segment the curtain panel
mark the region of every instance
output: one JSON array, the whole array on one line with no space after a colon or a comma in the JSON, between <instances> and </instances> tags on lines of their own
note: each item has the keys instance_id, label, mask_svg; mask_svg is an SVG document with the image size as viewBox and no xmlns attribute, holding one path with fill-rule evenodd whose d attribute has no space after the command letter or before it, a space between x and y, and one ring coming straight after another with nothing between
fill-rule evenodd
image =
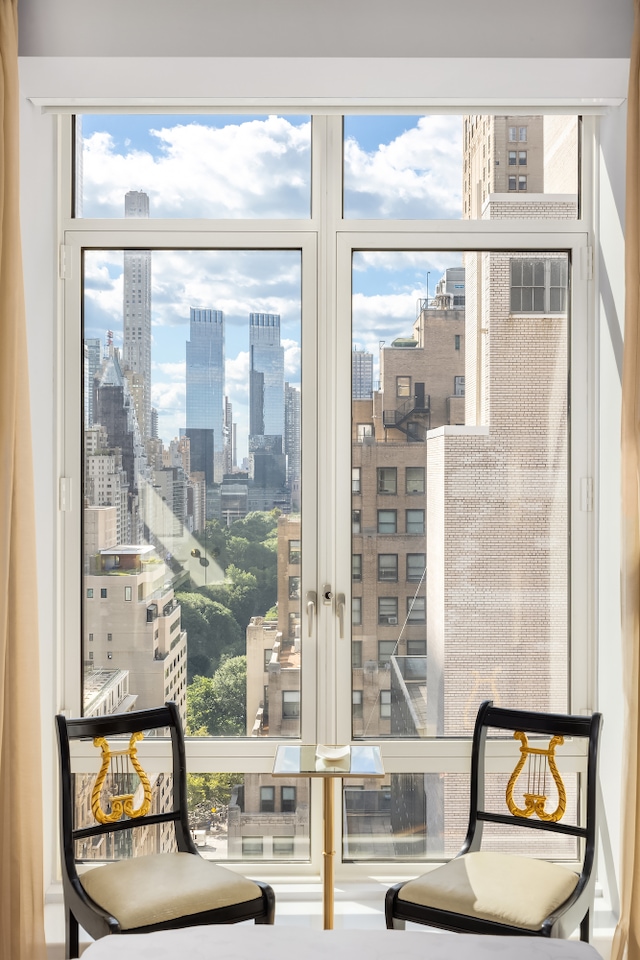
<instances>
[{"instance_id":1,"label":"curtain panel","mask_svg":"<svg viewBox=\"0 0 640 960\"><path fill-rule=\"evenodd\" d=\"M19 211L19 103L17 27L17 0L0 0L0 451L0 960L41 960L45 958L43 907L43 851L39 689L39 656L35 584L36 550L26 332L23 289Z\"/></svg>"}]
</instances>

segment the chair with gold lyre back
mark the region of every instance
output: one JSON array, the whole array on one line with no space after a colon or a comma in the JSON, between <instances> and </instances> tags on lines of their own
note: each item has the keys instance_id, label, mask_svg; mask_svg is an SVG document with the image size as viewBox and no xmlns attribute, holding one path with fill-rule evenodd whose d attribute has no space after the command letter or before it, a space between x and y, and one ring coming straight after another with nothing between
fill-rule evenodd
<instances>
[{"instance_id":1,"label":"chair with gold lyre back","mask_svg":"<svg viewBox=\"0 0 640 960\"><path fill-rule=\"evenodd\" d=\"M56 716L61 766L61 843L66 932L66 958L79 957L79 923L94 940L109 934L147 932L202 924L231 923L249 920L264 924L274 923L275 898L271 887L261 882L249 880L200 856L193 840L188 818L185 747L177 704L170 702L161 707L115 715L74 719ZM147 773L139 754L140 746L155 737L170 737L172 757L167 775ZM91 740L100 766L96 776L72 775L70 741Z\"/></svg>"},{"instance_id":2,"label":"chair with gold lyre back","mask_svg":"<svg viewBox=\"0 0 640 960\"><path fill-rule=\"evenodd\" d=\"M494 707L491 701L485 701L478 711L472 744L469 823L464 843L456 858L411 881L395 884L386 895L386 927L401 929L410 921L459 932L568 938L579 925L581 940L589 941L591 934L595 877L597 757L602 715L580 716L540 713ZM491 743L501 740L493 754L504 757L512 741L518 759L510 774L485 773L485 752L488 732L492 729ZM571 754L564 779L559 769L563 752ZM551 859L581 862L578 872Z\"/></svg>"}]
</instances>

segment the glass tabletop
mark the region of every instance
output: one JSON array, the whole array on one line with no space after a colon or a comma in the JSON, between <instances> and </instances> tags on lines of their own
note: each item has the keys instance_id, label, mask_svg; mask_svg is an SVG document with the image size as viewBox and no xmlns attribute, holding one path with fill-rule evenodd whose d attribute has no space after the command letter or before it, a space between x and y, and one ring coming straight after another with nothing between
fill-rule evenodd
<instances>
[{"instance_id":1,"label":"glass tabletop","mask_svg":"<svg viewBox=\"0 0 640 960\"><path fill-rule=\"evenodd\" d=\"M379 745L334 746L328 745L287 745L277 746L272 773L275 776L295 776L384 777L384 771Z\"/></svg>"}]
</instances>

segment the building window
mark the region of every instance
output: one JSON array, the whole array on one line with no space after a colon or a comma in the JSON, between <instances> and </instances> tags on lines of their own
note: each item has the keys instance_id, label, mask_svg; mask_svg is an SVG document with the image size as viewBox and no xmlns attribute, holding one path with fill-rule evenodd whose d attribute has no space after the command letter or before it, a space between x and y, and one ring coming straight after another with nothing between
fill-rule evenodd
<instances>
[{"instance_id":1,"label":"building window","mask_svg":"<svg viewBox=\"0 0 640 960\"><path fill-rule=\"evenodd\" d=\"M426 640L407 640L407 656L426 656Z\"/></svg>"},{"instance_id":2,"label":"building window","mask_svg":"<svg viewBox=\"0 0 640 960\"><path fill-rule=\"evenodd\" d=\"M291 640L295 639L299 625L299 612L295 611L289 613L288 618L288 623L289 627L288 638Z\"/></svg>"},{"instance_id":3,"label":"building window","mask_svg":"<svg viewBox=\"0 0 640 960\"><path fill-rule=\"evenodd\" d=\"M359 423L356 430L357 440L360 444L368 438L373 438L374 434L373 423Z\"/></svg>"},{"instance_id":4,"label":"building window","mask_svg":"<svg viewBox=\"0 0 640 960\"><path fill-rule=\"evenodd\" d=\"M281 811L284 813L288 813L295 812L296 808L296 786L281 786Z\"/></svg>"},{"instance_id":5,"label":"building window","mask_svg":"<svg viewBox=\"0 0 640 960\"><path fill-rule=\"evenodd\" d=\"M377 490L378 494L397 494L397 467L383 467L377 469Z\"/></svg>"},{"instance_id":6,"label":"building window","mask_svg":"<svg viewBox=\"0 0 640 960\"><path fill-rule=\"evenodd\" d=\"M274 858L293 858L294 854L294 837L273 837L272 845L273 854Z\"/></svg>"},{"instance_id":7,"label":"building window","mask_svg":"<svg viewBox=\"0 0 640 960\"><path fill-rule=\"evenodd\" d=\"M461 335L454 335L454 346L456 351L460 351L461 347Z\"/></svg>"},{"instance_id":8,"label":"building window","mask_svg":"<svg viewBox=\"0 0 640 960\"><path fill-rule=\"evenodd\" d=\"M520 142L527 142L527 133L528 129L527 126L520 126L518 129L518 138Z\"/></svg>"},{"instance_id":9,"label":"building window","mask_svg":"<svg viewBox=\"0 0 640 960\"><path fill-rule=\"evenodd\" d=\"M90 632L88 636L89 642L93 642L94 638L94 634Z\"/></svg>"},{"instance_id":10,"label":"building window","mask_svg":"<svg viewBox=\"0 0 640 960\"><path fill-rule=\"evenodd\" d=\"M511 312L516 313L565 313L567 300L567 257L562 258L532 259L511 259Z\"/></svg>"},{"instance_id":11,"label":"building window","mask_svg":"<svg viewBox=\"0 0 640 960\"><path fill-rule=\"evenodd\" d=\"M391 718L391 690L380 690L379 715L381 719Z\"/></svg>"},{"instance_id":12,"label":"building window","mask_svg":"<svg viewBox=\"0 0 640 960\"><path fill-rule=\"evenodd\" d=\"M508 178L508 191L516 191L517 187L517 177L511 174Z\"/></svg>"},{"instance_id":13,"label":"building window","mask_svg":"<svg viewBox=\"0 0 640 960\"><path fill-rule=\"evenodd\" d=\"M424 494L425 490L425 467L407 467L405 477L405 488L407 494Z\"/></svg>"},{"instance_id":14,"label":"building window","mask_svg":"<svg viewBox=\"0 0 640 960\"><path fill-rule=\"evenodd\" d=\"M411 396L411 376L396 376L396 396L399 398L407 398Z\"/></svg>"},{"instance_id":15,"label":"building window","mask_svg":"<svg viewBox=\"0 0 640 960\"><path fill-rule=\"evenodd\" d=\"M352 469L352 494L361 494L361 468L357 467Z\"/></svg>"},{"instance_id":16,"label":"building window","mask_svg":"<svg viewBox=\"0 0 640 960\"><path fill-rule=\"evenodd\" d=\"M397 581L398 577L398 558L397 554L378 554L378 581Z\"/></svg>"},{"instance_id":17,"label":"building window","mask_svg":"<svg viewBox=\"0 0 640 960\"><path fill-rule=\"evenodd\" d=\"M396 652L397 642L394 640L378 640L378 661L379 665L384 666L389 663L390 659Z\"/></svg>"},{"instance_id":18,"label":"building window","mask_svg":"<svg viewBox=\"0 0 640 960\"><path fill-rule=\"evenodd\" d=\"M357 534L361 533L361 510L352 510L352 533Z\"/></svg>"},{"instance_id":19,"label":"building window","mask_svg":"<svg viewBox=\"0 0 640 960\"><path fill-rule=\"evenodd\" d=\"M289 600L300 600L300 576L289 576Z\"/></svg>"},{"instance_id":20,"label":"building window","mask_svg":"<svg viewBox=\"0 0 640 960\"><path fill-rule=\"evenodd\" d=\"M107 633L107 640L108 642L112 642L112 633Z\"/></svg>"},{"instance_id":21,"label":"building window","mask_svg":"<svg viewBox=\"0 0 640 960\"><path fill-rule=\"evenodd\" d=\"M283 719L297 719L300 715L300 691L282 691L282 713Z\"/></svg>"},{"instance_id":22,"label":"building window","mask_svg":"<svg viewBox=\"0 0 640 960\"><path fill-rule=\"evenodd\" d=\"M275 810L275 788L272 786L260 786L260 812L267 813L273 813Z\"/></svg>"},{"instance_id":23,"label":"building window","mask_svg":"<svg viewBox=\"0 0 640 960\"><path fill-rule=\"evenodd\" d=\"M398 597L378 597L378 623L382 625L396 625L398 621Z\"/></svg>"},{"instance_id":24,"label":"building window","mask_svg":"<svg viewBox=\"0 0 640 960\"><path fill-rule=\"evenodd\" d=\"M267 670L273 654L273 650L270 648L268 648L263 651L264 661L264 670Z\"/></svg>"},{"instance_id":25,"label":"building window","mask_svg":"<svg viewBox=\"0 0 640 960\"><path fill-rule=\"evenodd\" d=\"M352 582L361 582L362 578L362 554L352 554Z\"/></svg>"},{"instance_id":26,"label":"building window","mask_svg":"<svg viewBox=\"0 0 640 960\"><path fill-rule=\"evenodd\" d=\"M454 376L454 396L459 397L465 397L465 375L459 376Z\"/></svg>"},{"instance_id":27,"label":"building window","mask_svg":"<svg viewBox=\"0 0 640 960\"><path fill-rule=\"evenodd\" d=\"M94 593L93 588L87 588L86 593L87 599L92 599L94 595Z\"/></svg>"},{"instance_id":28,"label":"building window","mask_svg":"<svg viewBox=\"0 0 640 960\"><path fill-rule=\"evenodd\" d=\"M132 599L132 587L130 586L125 586L124 591L124 598L125 602L130 602Z\"/></svg>"},{"instance_id":29,"label":"building window","mask_svg":"<svg viewBox=\"0 0 640 960\"><path fill-rule=\"evenodd\" d=\"M106 599L107 597L107 588L101 588L100 591L100 595L101 599Z\"/></svg>"},{"instance_id":30,"label":"building window","mask_svg":"<svg viewBox=\"0 0 640 960\"><path fill-rule=\"evenodd\" d=\"M357 669L362 668L362 641L353 641L352 644L351 658L352 660L352 668Z\"/></svg>"},{"instance_id":31,"label":"building window","mask_svg":"<svg viewBox=\"0 0 640 960\"><path fill-rule=\"evenodd\" d=\"M518 191L527 191L527 175L518 175Z\"/></svg>"},{"instance_id":32,"label":"building window","mask_svg":"<svg viewBox=\"0 0 640 960\"><path fill-rule=\"evenodd\" d=\"M94 659L94 655L93 651L89 651L88 656L89 660L93 660Z\"/></svg>"},{"instance_id":33,"label":"building window","mask_svg":"<svg viewBox=\"0 0 640 960\"><path fill-rule=\"evenodd\" d=\"M527 151L519 151L518 154L518 164L521 165L527 165Z\"/></svg>"},{"instance_id":34,"label":"building window","mask_svg":"<svg viewBox=\"0 0 640 960\"><path fill-rule=\"evenodd\" d=\"M353 719L362 719L363 715L363 690L352 690L352 715Z\"/></svg>"},{"instance_id":35,"label":"building window","mask_svg":"<svg viewBox=\"0 0 640 960\"><path fill-rule=\"evenodd\" d=\"M406 534L424 534L425 530L425 513L424 509L414 509L406 511Z\"/></svg>"},{"instance_id":36,"label":"building window","mask_svg":"<svg viewBox=\"0 0 640 960\"><path fill-rule=\"evenodd\" d=\"M407 613L407 619L408 623L424 623L426 619L426 597L406 597Z\"/></svg>"},{"instance_id":37,"label":"building window","mask_svg":"<svg viewBox=\"0 0 640 960\"><path fill-rule=\"evenodd\" d=\"M425 559L426 555L423 553L406 554L406 577L407 581L420 581L424 575L425 569Z\"/></svg>"},{"instance_id":38,"label":"building window","mask_svg":"<svg viewBox=\"0 0 640 960\"><path fill-rule=\"evenodd\" d=\"M289 540L289 564L294 565L300 565L300 539Z\"/></svg>"},{"instance_id":39,"label":"building window","mask_svg":"<svg viewBox=\"0 0 640 960\"><path fill-rule=\"evenodd\" d=\"M242 837L242 854L243 858L253 859L256 858L263 857L263 849L264 845L262 837L252 836Z\"/></svg>"},{"instance_id":40,"label":"building window","mask_svg":"<svg viewBox=\"0 0 640 960\"><path fill-rule=\"evenodd\" d=\"M362 624L362 597L352 597L352 625L356 626Z\"/></svg>"},{"instance_id":41,"label":"building window","mask_svg":"<svg viewBox=\"0 0 640 960\"><path fill-rule=\"evenodd\" d=\"M517 151L511 149L508 153L508 165L517 165Z\"/></svg>"},{"instance_id":42,"label":"building window","mask_svg":"<svg viewBox=\"0 0 640 960\"><path fill-rule=\"evenodd\" d=\"M378 534L395 534L397 531L397 510L378 510Z\"/></svg>"}]
</instances>

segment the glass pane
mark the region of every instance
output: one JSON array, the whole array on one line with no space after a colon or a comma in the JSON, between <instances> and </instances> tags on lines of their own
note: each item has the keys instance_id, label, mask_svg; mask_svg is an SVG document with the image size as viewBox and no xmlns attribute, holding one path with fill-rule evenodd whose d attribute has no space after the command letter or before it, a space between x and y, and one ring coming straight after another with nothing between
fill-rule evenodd
<instances>
[{"instance_id":1,"label":"glass pane","mask_svg":"<svg viewBox=\"0 0 640 960\"><path fill-rule=\"evenodd\" d=\"M469 777L465 774L441 773L402 773L389 775L382 781L343 782L343 859L349 861L404 859L429 860L449 859L459 852L467 830L469 811ZM509 826L484 824L483 849L560 860L575 860L578 855L576 838ZM510 773L488 775L486 783L487 809L507 814L505 802L505 785ZM579 778L570 774L564 776L567 798L567 822L576 824L578 815Z\"/></svg>"},{"instance_id":2,"label":"glass pane","mask_svg":"<svg viewBox=\"0 0 640 960\"><path fill-rule=\"evenodd\" d=\"M84 253L84 417L83 660L85 713L95 713L156 706L168 698L177 700L189 734L220 736L298 736L300 703L300 321L301 251L91 250Z\"/></svg>"},{"instance_id":3,"label":"glass pane","mask_svg":"<svg viewBox=\"0 0 640 960\"><path fill-rule=\"evenodd\" d=\"M76 162L75 217L121 218L126 216L161 218L309 218L310 210L311 123L309 116L159 115L85 115L75 117L76 141ZM148 199L141 205L124 197L141 190Z\"/></svg>"},{"instance_id":4,"label":"glass pane","mask_svg":"<svg viewBox=\"0 0 640 960\"><path fill-rule=\"evenodd\" d=\"M192 773L187 775L187 795L190 828L199 853L206 859L217 861L268 859L309 860L309 835L310 782L307 778L274 779L267 775L243 773ZM85 862L124 859L136 856L177 850L173 825L165 824L153 829L133 830L77 841L76 856ZM91 810L91 795L98 768L91 774L75 774L74 779L75 801L74 829L95 825ZM153 800L150 813L162 813L173 808L173 777L166 772L149 776ZM144 741L139 747L139 755L144 767ZM140 786L136 777L128 789L135 790Z\"/></svg>"},{"instance_id":5,"label":"glass pane","mask_svg":"<svg viewBox=\"0 0 640 960\"><path fill-rule=\"evenodd\" d=\"M361 705L352 718L355 737L431 737L471 735L478 704L487 697L499 704L562 712L568 710L568 316L557 308L565 304L569 262L565 253L470 252L465 254L367 251L353 253L353 341L370 354L373 371L373 397L352 400L352 469L358 470L363 490L376 491L369 497L352 496L360 518L352 534L351 553L360 557L359 578L351 583L355 610L351 634L359 655L353 658L352 690L362 692ZM397 396L398 375L411 378L411 397ZM369 420L375 432L363 445L357 426ZM446 287L460 285L461 305L453 308ZM437 297L423 296L432 274ZM513 311L514 288L520 308Z\"/></svg>"},{"instance_id":6,"label":"glass pane","mask_svg":"<svg viewBox=\"0 0 640 960\"><path fill-rule=\"evenodd\" d=\"M575 219L578 214L578 117L562 116L434 116L344 116L344 217L356 219L464 219L546 218ZM527 150L514 151L513 142L526 142ZM537 196L523 198L517 195L523 191ZM554 213L549 212L548 200L554 202ZM521 208L522 201L527 203L526 214ZM513 175L516 164L520 175Z\"/></svg>"}]
</instances>

